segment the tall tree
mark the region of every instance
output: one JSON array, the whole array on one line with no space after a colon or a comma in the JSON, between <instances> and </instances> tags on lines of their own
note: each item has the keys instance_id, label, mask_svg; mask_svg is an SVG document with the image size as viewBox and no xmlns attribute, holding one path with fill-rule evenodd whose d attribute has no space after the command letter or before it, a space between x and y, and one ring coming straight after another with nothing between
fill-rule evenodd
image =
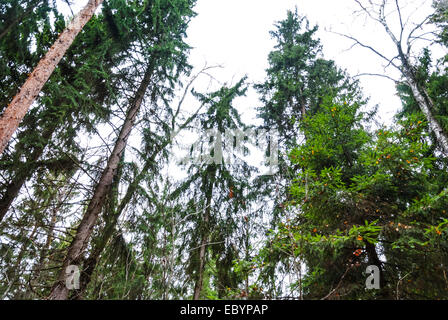
<instances>
[{"instance_id":1,"label":"tall tree","mask_svg":"<svg viewBox=\"0 0 448 320\"><path fill-rule=\"evenodd\" d=\"M36 100L37 106L25 116L17 134L17 143L1 156L1 166L5 183L2 187L0 202L0 220L4 218L25 182L30 179L36 170L51 163L56 164L58 158L69 164L67 153L74 155L79 148L75 140L80 130L95 131L95 124L101 121L106 121L112 111L103 105L109 103L113 100L112 90L117 86L116 82L120 77L120 72L113 72L115 65L120 63L127 55L120 53L127 43L120 37L114 37L109 30L109 25L104 16L92 18L75 40L73 44L64 57L53 75L42 89L42 96ZM49 19L45 16L43 32L36 37L37 44L40 51L50 46L56 32L64 28L63 16L56 12L55 31L52 30ZM17 79L16 68L20 69L26 66L17 65L8 72L5 71L6 81L1 85L10 86L7 82L8 78ZM53 143L64 150L51 150L52 156L48 155L48 146ZM27 52L31 48L25 47L22 52L25 56L38 56L39 52L32 54ZM4 39L14 41L16 35L12 32ZM34 59L30 59L27 68L32 68L31 63ZM31 20L37 18L30 15Z\"/></svg>"},{"instance_id":2,"label":"tall tree","mask_svg":"<svg viewBox=\"0 0 448 320\"><path fill-rule=\"evenodd\" d=\"M103 0L90 0L87 4L71 22L61 34L58 39L39 63L30 75L15 97L4 111L0 119L0 154L2 154L12 136L17 129L20 123L45 84L50 77L59 62L78 34L90 19Z\"/></svg>"},{"instance_id":3,"label":"tall tree","mask_svg":"<svg viewBox=\"0 0 448 320\"><path fill-rule=\"evenodd\" d=\"M145 5L140 15L142 28L138 31L144 32L144 37L140 39L143 53L146 49L145 72L136 93L130 102L126 117L111 154L96 186L92 197L77 230L76 235L69 247L59 276L50 294L50 299L67 299L69 291L65 284L66 277L65 271L68 266L79 264L93 229L104 205L104 201L116 174L121 157L125 149L139 111L143 103L146 92L152 84L153 96L157 91L157 81L164 82L164 81L174 79L190 68L186 61L186 51L187 47L183 41L184 34L188 24L187 19L193 15L192 8L194 1L179 0L175 2L169 1L160 1L149 6ZM152 22L151 29L147 29L148 21Z\"/></svg>"},{"instance_id":4,"label":"tall tree","mask_svg":"<svg viewBox=\"0 0 448 320\"><path fill-rule=\"evenodd\" d=\"M428 41L427 36L434 32L423 32L419 33L422 28L429 23L432 17L431 15L425 17L420 21L409 26L409 18L403 17L401 5L398 0L393 0L370 1L366 4L364 1L356 0L362 12L373 21L379 24L388 35L389 39L396 49L396 56L390 58L381 50L362 42L351 35L341 34L340 35L353 41L355 45L358 45L369 50L378 56L386 63L386 67L391 66L398 70L404 81L409 87L421 111L425 115L428 124L436 138L439 146L444 154L448 154L448 134L438 120L434 115L434 102L428 93L425 87L419 83L416 68L417 61L413 57L413 48L418 41ZM394 28L391 25L389 10L393 10L396 17L395 21L399 26L398 32L393 32ZM387 75L382 75L398 83L399 79L394 79Z\"/></svg>"},{"instance_id":5,"label":"tall tree","mask_svg":"<svg viewBox=\"0 0 448 320\"><path fill-rule=\"evenodd\" d=\"M296 126L294 124L294 120L298 121L308 115L312 115L316 113L325 96L338 94L348 90L353 90L353 85L342 71L336 67L333 61L323 59L322 54L322 47L319 39L316 39L317 26L311 27L307 19L299 15L297 11L288 11L286 19L278 22L275 26L275 30L271 32L271 36L276 42L275 49L268 56L269 67L266 71L267 75L266 81L255 86L261 96L262 106L258 108L259 116L264 122L264 126L268 128L274 126L279 131L283 144L293 144L299 138Z\"/></svg>"},{"instance_id":6,"label":"tall tree","mask_svg":"<svg viewBox=\"0 0 448 320\"><path fill-rule=\"evenodd\" d=\"M192 148L191 155L195 160L191 163L187 163L190 176L178 190L183 193L194 193L194 197L189 197L188 206L195 214L190 215L188 222L193 223L194 229L190 234L187 272L194 281L192 298L196 300L206 298L211 285L209 281L211 276L216 279L215 288L217 297L225 296L225 287L235 287L234 281L237 275L232 274L232 261L238 257L233 244L238 221L238 213L246 212L249 202L245 195L245 191L248 187L248 180L253 168L249 167L242 159L238 159L234 139L221 139L228 130L244 130L245 126L242 122L238 112L233 103L236 98L245 94L246 90L243 79L231 87L223 87L218 91L207 94L196 94L199 100L206 105L207 111L199 116L198 123L200 139L198 149ZM223 149L234 153L230 158L219 156ZM212 132L216 133L211 138L206 135ZM217 271L210 272L210 264L214 265L212 269ZM227 159L233 159L234 163L229 163Z\"/></svg>"},{"instance_id":7,"label":"tall tree","mask_svg":"<svg viewBox=\"0 0 448 320\"><path fill-rule=\"evenodd\" d=\"M195 75L187 85L182 96L176 108L167 113L171 118L164 120L160 119L161 123L157 123L157 126L166 130L169 126L169 130L165 131L163 136L159 137L154 133L149 133L145 140L146 148L151 150L151 154L144 154L144 164L141 170L135 175L134 179L130 182L122 199L107 209L106 222L104 229L100 233L99 238L94 241L94 246L89 255L83 263L84 267L81 273L81 284L80 288L76 294L76 298L80 300L91 280L92 275L98 264L101 255L109 242L113 237L116 231L119 220L123 215L125 210L137 195L141 184L148 176L155 177L161 166L162 160L167 158L166 149L180 132L189 126L195 120L203 106L202 105L190 116L182 123L178 124L178 118L181 111L184 100L193 82L202 74L212 67L206 67Z\"/></svg>"}]
</instances>

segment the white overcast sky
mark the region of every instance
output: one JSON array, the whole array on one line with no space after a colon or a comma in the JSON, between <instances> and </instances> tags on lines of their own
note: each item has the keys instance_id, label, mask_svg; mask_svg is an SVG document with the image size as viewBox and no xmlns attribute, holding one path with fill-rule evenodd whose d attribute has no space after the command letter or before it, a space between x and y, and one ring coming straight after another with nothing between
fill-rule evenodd
<instances>
[{"instance_id":1,"label":"white overcast sky","mask_svg":"<svg viewBox=\"0 0 448 320\"><path fill-rule=\"evenodd\" d=\"M317 35L321 40L325 58L334 60L338 66L346 70L352 75L363 73L384 73L383 67L385 63L370 51L357 47L347 50L353 43L329 30L354 36L363 42L374 47L389 57L395 56L395 49L382 28L375 22L365 19L365 15L354 14L359 8L354 0L198 0L195 10L198 15L190 22L187 41L193 48L190 55L190 61L197 70L201 69L205 63L209 65L222 65L223 68L211 70L212 75L221 83L233 84L246 74L250 83L264 81L268 55L276 43L270 37L269 31L273 30L276 22L285 19L287 10L293 10L297 7L299 14L306 16L312 25L316 24L320 27ZM381 123L389 125L393 123L393 117L401 107L401 103L396 95L394 83L384 78L376 77L360 77L361 84L365 96L371 98L368 107L379 106L377 119ZM409 17L408 30L432 12L432 0L398 0L405 20ZM256 118L255 108L260 107L257 93L251 88L246 97L238 99L235 104L247 124L261 123ZM203 92L216 89L220 85L215 82L212 88L208 87L210 82L207 77L203 77L193 85L198 91ZM388 9L388 21L394 30L400 25L395 7L393 6ZM197 102L190 96L185 102L185 110L196 110ZM186 132L176 140L188 143L195 138ZM71 7L74 13L78 12L88 1L82 0ZM57 2L69 17L70 12L62 0ZM419 53L426 43L420 43L415 49L415 53ZM389 68L387 74L398 78L397 73Z\"/></svg>"},{"instance_id":2,"label":"white overcast sky","mask_svg":"<svg viewBox=\"0 0 448 320\"><path fill-rule=\"evenodd\" d=\"M287 10L294 10L296 6L300 14L307 16L312 25L317 24L319 28L318 36L322 42L325 58L335 60L338 66L346 70L352 75L368 72L375 73L383 73L383 62L376 56L365 49L357 48L346 51L353 44L348 40L328 31L330 30L352 35L393 57L394 49L383 30L375 23L354 14L359 8L354 0L198 0L195 10L198 15L192 21L189 28L187 42L195 48L191 53L191 63L197 68L201 68L205 62L209 65L221 64L224 68L213 72L214 77L223 83L233 83L243 76L247 74L250 82L262 82L265 75L264 71L267 67L267 56L275 44L268 32L274 29L274 23L285 18ZM390 123L393 116L400 107L400 102L396 96L393 82L383 78L362 77L361 82L365 95L371 98L371 105L379 104L379 113L382 121ZM409 17L409 28L431 12L432 0L399 0L403 16ZM249 90L248 98L238 100L238 108L244 115L246 119L253 119L254 112L253 108L259 105L256 94ZM72 8L75 13L86 4L87 0L76 1ZM397 17L391 10L390 23L397 26ZM62 10L69 12L63 2L59 2ZM422 42L416 51L420 50L426 44ZM393 70L389 70L388 74L394 75Z\"/></svg>"},{"instance_id":3,"label":"white overcast sky","mask_svg":"<svg viewBox=\"0 0 448 320\"><path fill-rule=\"evenodd\" d=\"M223 82L234 82L247 73L249 81L262 82L265 75L264 71L267 67L267 56L275 44L268 32L274 28L274 23L285 18L287 10L293 10L296 6L300 14L307 16L312 25L317 24L319 28L318 36L322 42L325 58L335 60L337 65L354 75L367 72L376 73L383 73L383 62L376 56L365 49L355 48L347 51L353 42L328 31L330 30L353 35L382 51L394 54L394 49L384 32L374 23L352 13L359 8L354 0L230 0L223 1L212 0L199 0L196 9L198 16L190 23L188 42L195 48L191 54L191 61L196 66L201 66L206 62L211 65L222 64L225 68L215 74L217 78ZM384 78L374 77L361 77L361 82L365 95L371 98L371 105L379 104L379 114L382 122L390 123L393 116L401 106L395 94L394 83ZM403 15L407 16L412 13L409 26L431 12L431 0L400 0L399 2L403 7ZM238 102L239 111L244 111L246 120L254 114L253 107L259 104L255 93L251 91L247 98ZM390 15L390 23L397 25L397 16ZM394 75L393 70L389 70L388 74Z\"/></svg>"},{"instance_id":4,"label":"white overcast sky","mask_svg":"<svg viewBox=\"0 0 448 320\"><path fill-rule=\"evenodd\" d=\"M299 13L308 17L312 25L318 24L319 28L318 36L323 44L325 58L335 60L338 66L346 70L352 75L368 72L375 73L384 73L382 60L367 50L360 48L347 49L351 46L352 42L328 31L330 30L355 36L364 42L393 57L394 48L383 31L377 24L353 13L359 8L354 0L202 0L198 0L195 10L198 14L189 25L187 42L194 47L190 56L191 63L199 69L206 63L210 65L222 65L224 68L211 72L222 83L234 83L246 74L249 82L260 82L264 79L267 66L267 57L275 44L268 32L274 29L274 23L285 18L287 10L294 10L296 6ZM395 94L394 83L384 78L374 77L361 77L361 85L366 96L371 98L370 105L379 104L379 116L381 121L390 124L393 116L401 106ZM409 23L409 27L430 13L432 0L399 0L403 14L406 18L412 13ZM237 105L239 110L248 121L254 120L255 109L259 104L256 93L251 89L246 98L238 100ZM86 4L87 0L78 1L71 7L75 13ZM398 25L397 16L392 12L388 18L393 27ZM415 50L419 52L426 43L421 43ZM396 73L389 69L388 74L396 77ZM205 89L204 83L196 86ZM60 1L61 10L65 5ZM70 12L65 8L64 12Z\"/></svg>"}]
</instances>

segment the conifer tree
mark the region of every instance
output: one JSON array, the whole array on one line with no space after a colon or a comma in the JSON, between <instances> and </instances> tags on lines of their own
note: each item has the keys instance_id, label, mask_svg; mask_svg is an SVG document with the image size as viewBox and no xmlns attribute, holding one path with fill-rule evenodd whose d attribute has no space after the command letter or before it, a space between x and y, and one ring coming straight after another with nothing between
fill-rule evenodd
<instances>
[{"instance_id":1,"label":"conifer tree","mask_svg":"<svg viewBox=\"0 0 448 320\"><path fill-rule=\"evenodd\" d=\"M145 68L144 74L137 91L129 103L129 108L112 152L96 186L91 200L77 229L76 235L69 247L59 276L50 294L50 299L68 299L68 290L65 284L65 270L68 266L79 264L86 248L94 227L103 208L105 198L116 175L121 158L143 102L148 88L152 85L152 95L157 94L157 82L173 81L182 73L190 68L186 61L186 51L187 47L183 40L184 35L187 24L185 20L193 14L191 7L195 2L180 0L176 2L160 1L150 6L145 6L140 14L141 31L142 51L146 60L142 62ZM152 29L146 29L150 25ZM149 19L151 25L147 23Z\"/></svg>"}]
</instances>

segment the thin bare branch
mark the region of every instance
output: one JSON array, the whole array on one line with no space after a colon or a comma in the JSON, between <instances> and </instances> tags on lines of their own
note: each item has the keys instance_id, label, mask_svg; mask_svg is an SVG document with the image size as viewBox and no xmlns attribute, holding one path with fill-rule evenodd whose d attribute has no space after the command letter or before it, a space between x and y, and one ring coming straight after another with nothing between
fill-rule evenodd
<instances>
[{"instance_id":1,"label":"thin bare branch","mask_svg":"<svg viewBox=\"0 0 448 320\"><path fill-rule=\"evenodd\" d=\"M377 50L371 46L365 44L361 42L357 39L352 36L336 32L332 31L331 32L333 33L351 40L355 42L352 47L358 45L364 48L366 48L370 50L387 62L389 64L393 66L401 72L401 68L392 61L393 59L388 58Z\"/></svg>"},{"instance_id":2,"label":"thin bare branch","mask_svg":"<svg viewBox=\"0 0 448 320\"><path fill-rule=\"evenodd\" d=\"M363 76L371 76L382 77L390 80L394 82L395 83L399 83L400 81L393 78L389 76L384 74L372 73L361 73L354 76L355 78Z\"/></svg>"}]
</instances>

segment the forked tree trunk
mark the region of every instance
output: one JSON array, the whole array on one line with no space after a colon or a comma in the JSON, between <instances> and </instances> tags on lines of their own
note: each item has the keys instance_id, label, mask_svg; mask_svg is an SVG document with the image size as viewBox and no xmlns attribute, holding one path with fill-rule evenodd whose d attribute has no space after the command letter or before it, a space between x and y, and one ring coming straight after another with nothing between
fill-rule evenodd
<instances>
[{"instance_id":1,"label":"forked tree trunk","mask_svg":"<svg viewBox=\"0 0 448 320\"><path fill-rule=\"evenodd\" d=\"M77 36L84 26L91 18L96 10L104 0L90 0L87 4L73 20L69 24L67 28L63 31L44 57L40 61L28 78L18 93L4 111L0 119L0 154L2 154L12 136L18 127L23 118L60 61Z\"/></svg>"},{"instance_id":2,"label":"forked tree trunk","mask_svg":"<svg viewBox=\"0 0 448 320\"><path fill-rule=\"evenodd\" d=\"M87 209L79 226L75 237L70 245L57 281L54 285L48 299L57 300L66 300L68 297L69 290L66 286L66 268L71 265L79 265L82 259L82 255L88 243L94 227L100 213L104 205L105 199L109 191L118 168L121 156L126 147L128 139L135 122L136 117L143 101L145 93L150 84L153 68L151 64L147 70L128 111L126 118L109 159L107 164L96 187L92 198L89 203Z\"/></svg>"}]
</instances>

